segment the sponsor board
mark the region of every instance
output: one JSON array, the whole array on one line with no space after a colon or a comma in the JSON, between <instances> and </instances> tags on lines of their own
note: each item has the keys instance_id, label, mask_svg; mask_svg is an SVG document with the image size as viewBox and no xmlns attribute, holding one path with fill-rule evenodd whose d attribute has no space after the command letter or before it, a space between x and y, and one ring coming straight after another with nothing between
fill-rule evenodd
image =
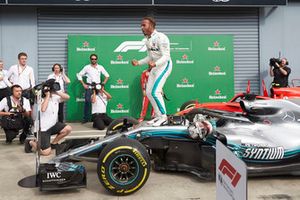
<instances>
[{"instance_id":1,"label":"sponsor board","mask_svg":"<svg viewBox=\"0 0 300 200\"><path fill-rule=\"evenodd\" d=\"M124 84L124 81L123 80L119 78L119 79L116 80L116 84L111 84L110 87L112 89L129 89L129 84Z\"/></svg>"},{"instance_id":2,"label":"sponsor board","mask_svg":"<svg viewBox=\"0 0 300 200\"><path fill-rule=\"evenodd\" d=\"M183 78L181 83L179 85L177 82L176 87L179 88L194 88L195 86L195 84L193 83L189 83L189 80L187 78Z\"/></svg>"},{"instance_id":3,"label":"sponsor board","mask_svg":"<svg viewBox=\"0 0 300 200\"><path fill-rule=\"evenodd\" d=\"M187 54L183 54L181 57L181 60L176 59L176 64L194 64L194 60L190 60L188 59L188 55Z\"/></svg>"},{"instance_id":4,"label":"sponsor board","mask_svg":"<svg viewBox=\"0 0 300 200\"><path fill-rule=\"evenodd\" d=\"M88 41L84 41L82 44L82 47L77 47L76 50L78 52L95 52L96 51L96 47L90 47L90 43Z\"/></svg>"},{"instance_id":5,"label":"sponsor board","mask_svg":"<svg viewBox=\"0 0 300 200\"><path fill-rule=\"evenodd\" d=\"M214 93L214 95L209 95L209 99L212 100L221 99L225 99L223 100L227 99L227 96L226 95L222 95L221 91L218 89L216 89Z\"/></svg>"},{"instance_id":6,"label":"sponsor board","mask_svg":"<svg viewBox=\"0 0 300 200\"><path fill-rule=\"evenodd\" d=\"M111 109L110 112L112 114L129 113L129 109L124 109L124 108L123 104L119 103L116 105L116 109Z\"/></svg>"},{"instance_id":7,"label":"sponsor board","mask_svg":"<svg viewBox=\"0 0 300 200\"><path fill-rule=\"evenodd\" d=\"M246 164L242 160L235 156L235 154L231 151L223 144L217 140L216 145L216 194L217 200L247 200L247 169Z\"/></svg>"},{"instance_id":8,"label":"sponsor board","mask_svg":"<svg viewBox=\"0 0 300 200\"><path fill-rule=\"evenodd\" d=\"M124 61L123 58L123 57L120 53L118 56L117 54L116 60L111 60L110 63L112 65L128 65L129 63L129 61L128 60Z\"/></svg>"},{"instance_id":9,"label":"sponsor board","mask_svg":"<svg viewBox=\"0 0 300 200\"><path fill-rule=\"evenodd\" d=\"M220 45L219 41L215 41L213 44L213 46L208 47L208 51L226 51L226 47Z\"/></svg>"},{"instance_id":10,"label":"sponsor board","mask_svg":"<svg viewBox=\"0 0 300 200\"><path fill-rule=\"evenodd\" d=\"M210 76L226 76L226 72L221 70L223 69L219 66L215 66L213 71L209 71L208 74Z\"/></svg>"}]
</instances>

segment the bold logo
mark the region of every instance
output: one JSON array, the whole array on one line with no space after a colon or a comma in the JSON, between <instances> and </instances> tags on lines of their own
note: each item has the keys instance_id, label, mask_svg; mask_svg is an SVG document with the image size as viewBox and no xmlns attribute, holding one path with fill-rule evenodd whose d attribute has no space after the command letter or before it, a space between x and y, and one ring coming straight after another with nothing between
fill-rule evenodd
<instances>
[{"instance_id":1,"label":"bold logo","mask_svg":"<svg viewBox=\"0 0 300 200\"><path fill-rule=\"evenodd\" d=\"M82 47L77 47L76 50L78 52L92 52L96 51L96 48L94 47L90 48L90 43L88 41L84 41L82 44Z\"/></svg>"},{"instance_id":2,"label":"bold logo","mask_svg":"<svg viewBox=\"0 0 300 200\"><path fill-rule=\"evenodd\" d=\"M221 95L221 91L218 89L216 89L214 93L214 95L209 95L209 99L227 99L227 96L225 95Z\"/></svg>"},{"instance_id":3,"label":"bold logo","mask_svg":"<svg viewBox=\"0 0 300 200\"><path fill-rule=\"evenodd\" d=\"M220 46L220 45L219 41L215 41L214 43L213 41L213 46L212 47L208 47L208 51L225 51L226 49L226 47L224 47Z\"/></svg>"},{"instance_id":4,"label":"bold logo","mask_svg":"<svg viewBox=\"0 0 300 200\"><path fill-rule=\"evenodd\" d=\"M181 57L181 60L176 60L176 64L194 64L194 60L188 60L188 55L187 54L183 54Z\"/></svg>"},{"instance_id":5,"label":"bold logo","mask_svg":"<svg viewBox=\"0 0 300 200\"><path fill-rule=\"evenodd\" d=\"M47 179L60 179L61 177L61 172L47 172Z\"/></svg>"},{"instance_id":6,"label":"bold logo","mask_svg":"<svg viewBox=\"0 0 300 200\"><path fill-rule=\"evenodd\" d=\"M226 72L222 72L221 69L221 67L219 66L215 66L214 69L214 71L209 71L208 74L210 76L222 76L226 75Z\"/></svg>"},{"instance_id":7,"label":"bold logo","mask_svg":"<svg viewBox=\"0 0 300 200\"><path fill-rule=\"evenodd\" d=\"M116 60L112 60L111 59L110 64L114 65L119 64L123 65L126 64L126 65L130 63L129 62L128 60L126 61L123 60L123 56L120 54L116 56Z\"/></svg>"},{"instance_id":8,"label":"bold logo","mask_svg":"<svg viewBox=\"0 0 300 200\"><path fill-rule=\"evenodd\" d=\"M129 88L129 84L124 84L124 81L123 80L119 78L119 79L116 80L116 84L114 85L110 85L110 88L113 89L128 89Z\"/></svg>"},{"instance_id":9,"label":"bold logo","mask_svg":"<svg viewBox=\"0 0 300 200\"><path fill-rule=\"evenodd\" d=\"M235 187L236 187L241 177L240 173L237 172L237 171L227 160L223 159L220 164L218 168L222 173L224 175L228 176L230 178L232 186Z\"/></svg>"},{"instance_id":10,"label":"bold logo","mask_svg":"<svg viewBox=\"0 0 300 200\"><path fill-rule=\"evenodd\" d=\"M116 105L116 109L111 109L111 113L129 113L129 109L124 109L124 108L123 104L119 103Z\"/></svg>"},{"instance_id":11,"label":"bold logo","mask_svg":"<svg viewBox=\"0 0 300 200\"><path fill-rule=\"evenodd\" d=\"M176 87L179 88L194 88L194 83L192 84L188 82L190 81L186 78L183 78L181 83L180 84L176 84Z\"/></svg>"},{"instance_id":12,"label":"bold logo","mask_svg":"<svg viewBox=\"0 0 300 200\"><path fill-rule=\"evenodd\" d=\"M246 148L243 154L244 159L245 158L257 160L279 160L283 158L284 156L284 148L282 147L248 147L250 148Z\"/></svg>"},{"instance_id":13,"label":"bold logo","mask_svg":"<svg viewBox=\"0 0 300 200\"><path fill-rule=\"evenodd\" d=\"M141 41L126 41L120 44L114 51L115 52L126 52L130 50L138 50L140 52L145 52L147 49L145 43L145 41L143 40Z\"/></svg>"}]
</instances>

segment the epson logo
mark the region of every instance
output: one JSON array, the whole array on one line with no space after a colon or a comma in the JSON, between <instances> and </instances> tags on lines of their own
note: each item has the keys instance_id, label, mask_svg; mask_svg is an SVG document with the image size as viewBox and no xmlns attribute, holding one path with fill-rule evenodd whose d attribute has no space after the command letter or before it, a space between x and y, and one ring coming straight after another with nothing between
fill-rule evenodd
<instances>
[{"instance_id":1,"label":"epson logo","mask_svg":"<svg viewBox=\"0 0 300 200\"><path fill-rule=\"evenodd\" d=\"M212 0L212 1L217 3L221 2L225 3L231 1L229 0Z\"/></svg>"},{"instance_id":2,"label":"epson logo","mask_svg":"<svg viewBox=\"0 0 300 200\"><path fill-rule=\"evenodd\" d=\"M61 178L61 172L48 172L47 175L47 179L57 179Z\"/></svg>"}]
</instances>

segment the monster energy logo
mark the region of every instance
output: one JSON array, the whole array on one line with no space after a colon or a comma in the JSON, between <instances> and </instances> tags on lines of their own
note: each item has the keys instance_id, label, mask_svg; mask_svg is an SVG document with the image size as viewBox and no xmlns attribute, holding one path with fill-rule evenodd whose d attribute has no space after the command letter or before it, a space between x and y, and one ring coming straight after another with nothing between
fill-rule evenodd
<instances>
[{"instance_id":1,"label":"monster energy logo","mask_svg":"<svg viewBox=\"0 0 300 200\"><path fill-rule=\"evenodd\" d=\"M255 147L253 148L247 148L244 152L243 157L246 158L250 159L254 159L259 160L257 159L264 160L275 160L282 159L284 156L284 148L282 147Z\"/></svg>"}]
</instances>

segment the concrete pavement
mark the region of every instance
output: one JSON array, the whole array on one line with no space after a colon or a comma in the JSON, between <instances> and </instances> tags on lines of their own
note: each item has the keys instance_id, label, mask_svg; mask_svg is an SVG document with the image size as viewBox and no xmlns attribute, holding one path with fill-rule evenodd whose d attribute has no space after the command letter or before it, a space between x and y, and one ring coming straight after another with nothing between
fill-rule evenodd
<instances>
[{"instance_id":1,"label":"concrete pavement","mask_svg":"<svg viewBox=\"0 0 300 200\"><path fill-rule=\"evenodd\" d=\"M96 164L84 162L88 175L88 184L86 189L51 192L41 192L36 188L31 189L18 187L17 182L27 176L35 174L35 154L25 154L23 146L16 140L12 145L6 145L4 141L0 141L0 200L15 200L19 199L26 200L40 199L47 200L70 199L103 200L114 200L119 199L124 200L157 199L161 200L168 199L206 200L212 200L216 198L215 186L215 182L204 182L189 174L183 173L160 173L152 171L147 182L141 190L129 196L121 197L111 196L102 186L98 180L96 170ZM282 176L280 177L256 178L250 178L248 184L248 199L251 200L300 200L300 176ZM91 124L72 124L73 130L71 137L80 137L83 135L97 135L102 136L104 132L91 129ZM41 160L45 161L50 158L45 157Z\"/></svg>"}]
</instances>

